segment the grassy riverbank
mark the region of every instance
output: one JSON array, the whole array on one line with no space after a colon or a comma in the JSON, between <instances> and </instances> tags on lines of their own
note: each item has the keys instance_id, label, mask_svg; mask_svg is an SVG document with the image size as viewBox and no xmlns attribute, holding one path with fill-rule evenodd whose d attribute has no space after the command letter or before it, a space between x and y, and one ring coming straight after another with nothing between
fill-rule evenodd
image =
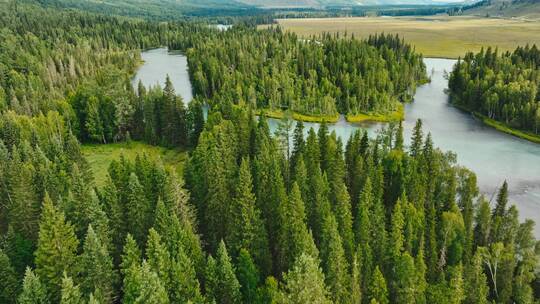
<instances>
[{"instance_id":1,"label":"grassy riverbank","mask_svg":"<svg viewBox=\"0 0 540 304\"><path fill-rule=\"evenodd\" d=\"M540 44L540 22L533 22L524 20L495 18L485 18L466 16L459 17L437 16L429 16L425 17L365 17L343 18L315 18L279 19L278 23L286 30L294 32L303 38L324 33L347 33L358 38L364 38L376 33L398 34L414 46L418 52L422 53L425 57L456 58L463 55L468 51L478 52L481 48L489 46L498 47L499 52L514 50L518 45L535 44Z\"/></svg>"},{"instance_id":2,"label":"grassy riverbank","mask_svg":"<svg viewBox=\"0 0 540 304\"><path fill-rule=\"evenodd\" d=\"M497 130L535 143L540 143L540 135L535 134L521 130L515 129L508 126L502 122L497 121L477 112L471 111L465 107L455 104L451 104L455 107L465 112L471 113L474 117L482 121L484 124Z\"/></svg>"},{"instance_id":3,"label":"grassy riverbank","mask_svg":"<svg viewBox=\"0 0 540 304\"><path fill-rule=\"evenodd\" d=\"M485 124L496 129L496 130L518 137L536 143L540 143L540 135L535 134L528 132L511 128L503 123L489 118L481 114L477 113L473 113L474 116L479 119Z\"/></svg>"},{"instance_id":4,"label":"grassy riverbank","mask_svg":"<svg viewBox=\"0 0 540 304\"><path fill-rule=\"evenodd\" d=\"M345 115L346 120L351 123L368 122L392 122L404 120L405 117L403 104L399 104L397 110L388 114L376 113L367 113L351 114ZM288 115L293 119L297 121L320 123L326 122L327 123L336 123L339 119L339 114L333 115L323 115L319 116L311 115L307 115L296 113L288 113L284 111L274 110L258 110L255 115L263 115L270 118L281 119Z\"/></svg>"},{"instance_id":5,"label":"grassy riverbank","mask_svg":"<svg viewBox=\"0 0 540 304\"><path fill-rule=\"evenodd\" d=\"M169 149L161 147L153 146L140 142L132 141L131 143L95 144L88 144L82 145L82 151L89 163L98 186L102 186L106 181L108 167L113 160L119 160L122 155L128 159L134 160L137 154L154 159L161 158L164 165L173 167L179 175L183 173L183 167L184 163L187 158L187 152L176 149Z\"/></svg>"},{"instance_id":6,"label":"grassy riverbank","mask_svg":"<svg viewBox=\"0 0 540 304\"><path fill-rule=\"evenodd\" d=\"M398 108L396 111L386 114L374 113L370 113L350 114L346 115L346 120L351 123L368 122L368 121L375 122L392 122L404 120L405 117L403 104L399 104Z\"/></svg>"},{"instance_id":7,"label":"grassy riverbank","mask_svg":"<svg viewBox=\"0 0 540 304\"><path fill-rule=\"evenodd\" d=\"M320 123L326 122L327 123L336 123L339 119L339 114L333 115L308 115L292 112L294 113L290 113L292 119L299 121L307 122ZM255 112L258 115L263 115L270 118L281 119L289 115L286 111L272 110L259 110Z\"/></svg>"}]
</instances>

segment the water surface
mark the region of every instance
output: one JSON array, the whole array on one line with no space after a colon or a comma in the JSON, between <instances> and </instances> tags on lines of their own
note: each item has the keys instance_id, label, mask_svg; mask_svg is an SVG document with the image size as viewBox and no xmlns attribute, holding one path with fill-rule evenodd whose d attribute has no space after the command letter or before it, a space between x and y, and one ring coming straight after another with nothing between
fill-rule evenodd
<instances>
[{"instance_id":1,"label":"water surface","mask_svg":"<svg viewBox=\"0 0 540 304\"><path fill-rule=\"evenodd\" d=\"M137 72L132 82L135 88L140 80L146 87L159 85L163 88L165 84L165 79L168 74L177 94L181 95L186 104L193 98L191 85L188 72L187 57L179 53L174 52L170 52L165 48L159 48L142 52L141 57L144 62Z\"/></svg>"},{"instance_id":2,"label":"water surface","mask_svg":"<svg viewBox=\"0 0 540 304\"><path fill-rule=\"evenodd\" d=\"M480 191L490 200L506 178L509 184L509 200L518 206L521 218L530 218L540 223L540 145L529 142L497 131L481 123L468 114L457 109L448 104L448 98L444 91L447 87L446 73L450 71L455 61L444 59L424 59L432 81L418 88L413 102L405 106L406 118L403 125L407 144L410 139L415 122L419 118L423 120L425 133L431 132L435 145L445 151L452 151L456 153L458 163L471 169L477 174ZM140 68L134 81L142 80L145 85L153 85L164 82L165 77L168 73L177 92L188 102L192 99L191 85L189 81L186 56L168 53L165 48L143 52L144 65ZM356 129L366 128L371 136L385 125L379 123L369 124L350 124L342 118L337 123L329 125L330 132L334 131L346 142ZM275 130L278 124L277 120L268 119L271 130ZM319 123L304 123L307 132L310 127L318 129ZM540 224L535 229L536 236L540 237Z\"/></svg>"}]
</instances>

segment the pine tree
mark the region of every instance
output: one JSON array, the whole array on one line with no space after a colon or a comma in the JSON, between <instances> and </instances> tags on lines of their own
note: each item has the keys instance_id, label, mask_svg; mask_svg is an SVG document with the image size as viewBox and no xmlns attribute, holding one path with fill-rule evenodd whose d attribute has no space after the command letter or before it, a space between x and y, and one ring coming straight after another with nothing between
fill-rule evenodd
<instances>
[{"instance_id":1,"label":"pine tree","mask_svg":"<svg viewBox=\"0 0 540 304\"><path fill-rule=\"evenodd\" d=\"M393 302L398 303L417 303L417 300L415 292L416 287L416 271L414 261L412 257L407 253L403 253L402 255L398 256L393 264L393 273L392 284Z\"/></svg>"},{"instance_id":2,"label":"pine tree","mask_svg":"<svg viewBox=\"0 0 540 304\"><path fill-rule=\"evenodd\" d=\"M306 144L304 138L304 125L302 121L297 121L293 134L293 148L291 157L290 162L290 173L296 172L296 168L299 158L304 152Z\"/></svg>"},{"instance_id":3,"label":"pine tree","mask_svg":"<svg viewBox=\"0 0 540 304\"><path fill-rule=\"evenodd\" d=\"M401 151L403 150L404 141L403 136L403 125L401 120L399 123L398 131L397 129L396 133L396 137L394 147L394 149Z\"/></svg>"},{"instance_id":4,"label":"pine tree","mask_svg":"<svg viewBox=\"0 0 540 304\"><path fill-rule=\"evenodd\" d=\"M171 289L172 287L170 298L171 302L176 303L204 303L203 298L200 292L200 286L195 269L193 261L190 258L182 249L180 249L176 259L172 261L172 264L170 272L171 280Z\"/></svg>"},{"instance_id":5,"label":"pine tree","mask_svg":"<svg viewBox=\"0 0 540 304\"><path fill-rule=\"evenodd\" d=\"M240 284L241 288L242 297L243 303L256 303L258 299L257 290L259 283L259 272L250 255L248 251L244 249L241 249L239 255L237 265L236 275Z\"/></svg>"},{"instance_id":6,"label":"pine tree","mask_svg":"<svg viewBox=\"0 0 540 304\"><path fill-rule=\"evenodd\" d=\"M415 258L415 266L416 270L415 277L415 295L416 303L421 304L426 304L426 297L425 293L428 285L426 279L426 267L424 259L423 245L421 240L419 252Z\"/></svg>"},{"instance_id":7,"label":"pine tree","mask_svg":"<svg viewBox=\"0 0 540 304\"><path fill-rule=\"evenodd\" d=\"M4 303L8 304L11 303L15 303L16 297L19 293L20 285L19 287L18 276L11 264L9 257L6 255L2 249L0 249L0 278L2 278L0 281L0 303Z\"/></svg>"},{"instance_id":8,"label":"pine tree","mask_svg":"<svg viewBox=\"0 0 540 304\"><path fill-rule=\"evenodd\" d=\"M156 273L152 271L150 266L145 262L143 262L140 271L140 279L141 279L139 287L138 297L136 298L134 303L163 304L168 304L169 302L166 289Z\"/></svg>"},{"instance_id":9,"label":"pine tree","mask_svg":"<svg viewBox=\"0 0 540 304\"><path fill-rule=\"evenodd\" d=\"M219 280L218 276L218 272L217 268L218 268L216 260L209 254L207 259L205 271L204 276L204 280L205 294L207 298L209 303L216 302L217 304L217 292L219 282L217 281Z\"/></svg>"},{"instance_id":10,"label":"pine tree","mask_svg":"<svg viewBox=\"0 0 540 304\"><path fill-rule=\"evenodd\" d=\"M219 151L218 144L214 144L214 146L208 153L207 157L208 167L206 168L208 176L207 180L208 184L208 191L204 214L204 219L203 224L205 225L207 241L211 250L217 249L220 240L227 237L230 232L230 223L232 216L229 207L229 200L231 196L228 181L228 166L227 162L228 158L223 156L226 151Z\"/></svg>"},{"instance_id":11,"label":"pine tree","mask_svg":"<svg viewBox=\"0 0 540 304\"><path fill-rule=\"evenodd\" d=\"M361 253L357 252L353 257L351 265L351 270L350 291L350 303L354 304L358 304L362 303L362 280L361 273L362 269L361 264Z\"/></svg>"},{"instance_id":12,"label":"pine tree","mask_svg":"<svg viewBox=\"0 0 540 304\"><path fill-rule=\"evenodd\" d=\"M225 243L221 240L217 251L216 260L210 257L208 263L206 282L206 292L209 297L219 303L230 304L237 303L241 303L242 297L240 290L240 285L236 277L234 268L232 264L226 248Z\"/></svg>"},{"instance_id":13,"label":"pine tree","mask_svg":"<svg viewBox=\"0 0 540 304\"><path fill-rule=\"evenodd\" d=\"M116 285L116 274L113 268L113 262L106 246L95 232L91 225L89 225L87 235L84 242L83 251L81 258L81 277L82 275L81 288L85 294L95 293L98 289L102 298L107 302L111 302L114 297L114 288Z\"/></svg>"},{"instance_id":14,"label":"pine tree","mask_svg":"<svg viewBox=\"0 0 540 304\"><path fill-rule=\"evenodd\" d=\"M127 199L126 203L127 215L127 222L132 224L131 232L135 240L140 244L144 244L146 239L146 230L148 226L150 210L148 202L144 193L144 189L135 173L131 173L127 187Z\"/></svg>"},{"instance_id":15,"label":"pine tree","mask_svg":"<svg viewBox=\"0 0 540 304\"><path fill-rule=\"evenodd\" d=\"M293 183L292 189L289 198L281 203L280 210L279 243L279 258L278 263L280 271L284 271L291 268L297 257L304 253L315 257L319 256L311 235L305 223L304 203L301 198L300 192L297 184Z\"/></svg>"},{"instance_id":16,"label":"pine tree","mask_svg":"<svg viewBox=\"0 0 540 304\"><path fill-rule=\"evenodd\" d=\"M404 220L402 208L402 202L398 199L394 207L392 215L391 224L391 238L390 242L391 258L398 258L401 254L404 248L404 235L403 237Z\"/></svg>"},{"instance_id":17,"label":"pine tree","mask_svg":"<svg viewBox=\"0 0 540 304\"><path fill-rule=\"evenodd\" d=\"M470 266L465 269L465 273L464 277L465 283L465 298L464 303L469 304L485 304L489 303L488 298L489 289L487 285L487 280L486 276L483 271L482 259L481 255L477 252L473 257Z\"/></svg>"},{"instance_id":18,"label":"pine tree","mask_svg":"<svg viewBox=\"0 0 540 304\"><path fill-rule=\"evenodd\" d=\"M450 303L455 304L462 303L465 298L465 294L463 278L462 274L463 270L461 265L450 267L447 272L449 277L448 282L450 289L449 295L451 295Z\"/></svg>"},{"instance_id":19,"label":"pine tree","mask_svg":"<svg viewBox=\"0 0 540 304\"><path fill-rule=\"evenodd\" d=\"M386 281L378 266L377 266L374 271L371 283L369 289L369 298L376 301L378 303L383 304L387 304L389 303L387 287Z\"/></svg>"},{"instance_id":20,"label":"pine tree","mask_svg":"<svg viewBox=\"0 0 540 304\"><path fill-rule=\"evenodd\" d=\"M319 304L328 304L333 302L328 297L328 292L324 282L325 281L324 276L318 265L317 258L306 254L301 254L297 259L292 267L284 276L284 286L283 295L285 303L298 304L308 303Z\"/></svg>"},{"instance_id":21,"label":"pine tree","mask_svg":"<svg viewBox=\"0 0 540 304\"><path fill-rule=\"evenodd\" d=\"M371 273L374 266L373 263L373 254L371 245L374 240L372 240L372 226L370 217L372 208L372 204L371 200L372 194L371 182L368 176L363 188L358 205L358 214L355 219L356 242L358 247L360 259L359 263L361 266L363 279L362 284L364 290L367 290L368 284L371 280Z\"/></svg>"},{"instance_id":22,"label":"pine tree","mask_svg":"<svg viewBox=\"0 0 540 304\"><path fill-rule=\"evenodd\" d=\"M413 135L411 141L410 152L411 156L416 157L420 154L422 146L423 140L422 124L422 120L418 119L413 130Z\"/></svg>"},{"instance_id":23,"label":"pine tree","mask_svg":"<svg viewBox=\"0 0 540 304\"><path fill-rule=\"evenodd\" d=\"M505 221L508 210L507 211L508 197L508 185L505 180L499 191L497 196L496 205L493 211L492 215L491 240L492 242L503 241L504 236L503 227L505 225L504 221Z\"/></svg>"},{"instance_id":24,"label":"pine tree","mask_svg":"<svg viewBox=\"0 0 540 304\"><path fill-rule=\"evenodd\" d=\"M23 304L46 304L51 303L48 298L45 286L43 286L38 275L33 272L30 268L26 268L23 284L22 292L18 298L18 303Z\"/></svg>"},{"instance_id":25,"label":"pine tree","mask_svg":"<svg viewBox=\"0 0 540 304\"><path fill-rule=\"evenodd\" d=\"M114 261L119 261L127 231L125 215L127 211L123 207L121 204L116 186L109 176L100 194L100 200L104 210L110 220L109 223L111 239L113 247L109 249L113 257Z\"/></svg>"},{"instance_id":26,"label":"pine tree","mask_svg":"<svg viewBox=\"0 0 540 304\"><path fill-rule=\"evenodd\" d=\"M87 115L84 127L85 127L87 133L90 140L100 143L106 143L106 141L103 126L103 122L101 116L99 112L100 104L99 100L93 96L88 99L86 104L87 108L86 111Z\"/></svg>"},{"instance_id":27,"label":"pine tree","mask_svg":"<svg viewBox=\"0 0 540 304\"><path fill-rule=\"evenodd\" d=\"M64 219L64 214L55 207L47 195L44 201L37 248L35 253L36 273L41 278L42 278L53 301L59 301L61 291L63 274L65 271L69 275L76 274L76 254L79 241L77 239L72 225Z\"/></svg>"},{"instance_id":28,"label":"pine tree","mask_svg":"<svg viewBox=\"0 0 540 304\"><path fill-rule=\"evenodd\" d=\"M349 290L350 282L348 272L348 265L340 236L337 230L337 224L333 215L328 215L325 221L323 228L321 255L327 285L331 295L332 300L337 303L345 303L350 301L348 292Z\"/></svg>"},{"instance_id":29,"label":"pine tree","mask_svg":"<svg viewBox=\"0 0 540 304\"><path fill-rule=\"evenodd\" d=\"M239 171L239 175L234 200L233 198L231 209L236 216L233 220L229 245L234 256L238 255L241 249L244 248L253 254L254 259L265 275L271 271L271 259L266 231L258 209L256 206L256 199L253 193L252 181L248 159L243 159Z\"/></svg>"},{"instance_id":30,"label":"pine tree","mask_svg":"<svg viewBox=\"0 0 540 304\"><path fill-rule=\"evenodd\" d=\"M325 172L328 168L328 157L329 157L327 149L328 149L328 128L327 124L323 122L320 126L318 132L317 136L318 136L319 149L320 153L320 166L322 171Z\"/></svg>"},{"instance_id":31,"label":"pine tree","mask_svg":"<svg viewBox=\"0 0 540 304\"><path fill-rule=\"evenodd\" d=\"M130 268L140 265L141 261L141 253L136 242L132 236L129 233L126 237L125 244L123 247L122 261L120 266L122 274L126 276Z\"/></svg>"},{"instance_id":32,"label":"pine tree","mask_svg":"<svg viewBox=\"0 0 540 304\"><path fill-rule=\"evenodd\" d=\"M170 255L166 248L161 241L161 236L156 232L154 228L151 228L148 235L146 249L147 263L151 270L158 275L160 281L166 289L170 295L172 291L173 287L171 283L170 272L171 266L171 262Z\"/></svg>"},{"instance_id":33,"label":"pine tree","mask_svg":"<svg viewBox=\"0 0 540 304\"><path fill-rule=\"evenodd\" d=\"M62 281L62 285L61 298L60 303L63 304L83 304L84 302L78 285L74 285L73 281L71 278L64 274L64 277Z\"/></svg>"}]
</instances>

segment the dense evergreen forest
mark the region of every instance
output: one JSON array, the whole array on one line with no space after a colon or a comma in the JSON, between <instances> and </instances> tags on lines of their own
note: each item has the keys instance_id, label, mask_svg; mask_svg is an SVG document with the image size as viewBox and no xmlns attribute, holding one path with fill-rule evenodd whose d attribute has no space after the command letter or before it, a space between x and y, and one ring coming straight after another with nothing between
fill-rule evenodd
<instances>
[{"instance_id":1,"label":"dense evergreen forest","mask_svg":"<svg viewBox=\"0 0 540 304\"><path fill-rule=\"evenodd\" d=\"M374 36L365 41L354 39L342 39L338 36L325 35L305 40L297 38L295 34L283 32L278 28L257 31L252 29L236 28L197 43L188 52L189 68L196 95L209 99L212 105L226 100L236 104L249 105L255 109L282 110L287 109L300 114L319 116L333 116L337 114L381 113L385 114L398 109L399 102L410 101L418 84L427 81L427 77L421 55L414 52L413 48L398 37L387 35Z\"/></svg>"},{"instance_id":2,"label":"dense evergreen forest","mask_svg":"<svg viewBox=\"0 0 540 304\"><path fill-rule=\"evenodd\" d=\"M469 53L456 64L449 78L449 88L451 102L468 110L480 113L491 119L502 122L508 126L535 134L540 134L540 52L535 45L531 46L519 47L513 52L498 54L497 50L487 49L475 54Z\"/></svg>"},{"instance_id":3,"label":"dense evergreen forest","mask_svg":"<svg viewBox=\"0 0 540 304\"><path fill-rule=\"evenodd\" d=\"M164 87L132 89L130 74L139 62L139 49L163 45L187 51L193 64L193 48L223 50L224 37L232 36L231 45L245 43L237 59L229 61L227 52L200 62L209 67L226 62L244 63L259 59L249 52L263 51L247 38L267 43L264 49L273 60L295 54L305 56L302 75L296 69L286 74L295 79L323 71L328 79L316 78L339 91L342 84L337 72L354 77L368 88L395 101L405 98L425 74L421 59L397 37L380 36L364 41L348 41L326 36L308 43L275 29L259 32L243 27L224 34L205 25L184 22L160 23L43 8L39 6L0 3L0 171L0 303L164 303L534 303L538 298L538 241L533 237L533 221L519 222L517 208L509 203L506 182L491 203L479 194L474 173L456 164L456 155L439 151L418 120L410 145L405 147L402 125L392 124L373 139L359 131L345 143L324 125L304 137L303 125L284 120L272 135L265 119L253 115L264 99L244 99L243 90L254 81L248 67L272 69L272 65L233 66L240 74L220 84L223 97L218 90L198 95L188 106L176 95L169 79ZM89 164L81 152L81 143L121 141L133 138L161 146L181 147L191 152L182 175L143 154L132 160L122 157L110 163L105 186L97 187ZM360 74L358 67L345 68L347 60L363 58L387 76ZM351 111L342 95L335 95L334 111ZM369 76L389 80L383 88L359 78ZM237 80L248 81L235 84L241 90L234 96L228 86ZM267 82L283 75L277 70L267 75ZM315 81L311 89L332 94ZM206 122L201 106L211 104ZM267 85L261 82L255 92L259 95ZM349 54L345 51L348 45L359 47ZM333 58L334 64L314 59ZM373 99L375 107L386 99ZM414 70L416 77L403 79Z\"/></svg>"}]
</instances>

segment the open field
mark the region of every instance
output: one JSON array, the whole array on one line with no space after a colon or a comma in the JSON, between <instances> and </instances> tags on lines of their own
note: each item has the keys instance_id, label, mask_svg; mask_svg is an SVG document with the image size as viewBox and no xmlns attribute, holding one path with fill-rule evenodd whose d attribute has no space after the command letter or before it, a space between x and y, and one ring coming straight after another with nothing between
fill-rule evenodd
<instances>
[{"instance_id":1,"label":"open field","mask_svg":"<svg viewBox=\"0 0 540 304\"><path fill-rule=\"evenodd\" d=\"M179 175L182 174L184 162L187 157L187 152L179 150L153 146L134 141L129 144L125 143L102 144L96 145L90 145L86 144L82 146L82 151L90 165L98 186L102 186L106 180L108 167L113 160L119 160L121 155L131 160L135 159L137 154L144 155L153 159L160 157L164 165L173 167Z\"/></svg>"},{"instance_id":2,"label":"open field","mask_svg":"<svg viewBox=\"0 0 540 304\"><path fill-rule=\"evenodd\" d=\"M419 52L423 53L425 57L433 57L456 58L463 55L468 51L478 51L484 46L494 46L503 51L515 49L517 45L540 44L540 22L511 19L483 18L464 16L459 17L437 16L429 17L365 17L343 18L317 18L295 19L279 19L278 23L286 30L292 31L304 37L315 35L325 32L334 33L339 32L353 34L357 37L363 38L375 33L386 33L399 34L408 42L414 45Z\"/></svg>"}]
</instances>

